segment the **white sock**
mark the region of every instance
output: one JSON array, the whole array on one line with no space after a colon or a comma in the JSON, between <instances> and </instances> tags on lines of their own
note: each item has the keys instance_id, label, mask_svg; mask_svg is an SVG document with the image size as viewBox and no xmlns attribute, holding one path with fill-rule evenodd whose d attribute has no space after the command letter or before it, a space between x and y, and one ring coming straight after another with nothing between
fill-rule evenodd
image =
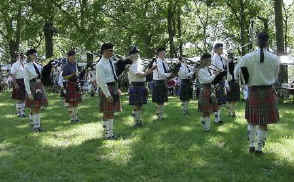
<instances>
[{"instance_id":1,"label":"white sock","mask_svg":"<svg viewBox=\"0 0 294 182\"><path fill-rule=\"evenodd\" d=\"M39 128L40 126L39 114L34 114L32 115L34 126L33 124L33 128Z\"/></svg>"},{"instance_id":2,"label":"white sock","mask_svg":"<svg viewBox=\"0 0 294 182\"><path fill-rule=\"evenodd\" d=\"M220 108L217 112L218 120L219 121L221 121L221 110Z\"/></svg>"},{"instance_id":3,"label":"white sock","mask_svg":"<svg viewBox=\"0 0 294 182\"><path fill-rule=\"evenodd\" d=\"M16 104L16 112L17 114L21 114L21 104Z\"/></svg>"},{"instance_id":4,"label":"white sock","mask_svg":"<svg viewBox=\"0 0 294 182\"><path fill-rule=\"evenodd\" d=\"M265 141L266 139L267 131L260 128L260 125L257 130L257 151L262 151L262 149L264 146Z\"/></svg>"},{"instance_id":5,"label":"white sock","mask_svg":"<svg viewBox=\"0 0 294 182\"><path fill-rule=\"evenodd\" d=\"M109 122L109 135L112 136L113 136L113 124L114 120L112 119L110 119Z\"/></svg>"},{"instance_id":6,"label":"white sock","mask_svg":"<svg viewBox=\"0 0 294 182\"><path fill-rule=\"evenodd\" d=\"M139 120L139 111L135 110L137 111L134 111L134 117L136 124Z\"/></svg>"},{"instance_id":7,"label":"white sock","mask_svg":"<svg viewBox=\"0 0 294 182\"><path fill-rule=\"evenodd\" d=\"M30 112L29 116L29 120L32 121L33 119L32 118L32 114Z\"/></svg>"},{"instance_id":8,"label":"white sock","mask_svg":"<svg viewBox=\"0 0 294 182\"><path fill-rule=\"evenodd\" d=\"M248 131L249 145L251 147L255 147L256 130L256 126L251 124L248 124Z\"/></svg>"},{"instance_id":9,"label":"white sock","mask_svg":"<svg viewBox=\"0 0 294 182\"><path fill-rule=\"evenodd\" d=\"M206 117L205 119L206 123L205 121L206 131L208 131L210 130L210 117Z\"/></svg>"},{"instance_id":10,"label":"white sock","mask_svg":"<svg viewBox=\"0 0 294 182\"><path fill-rule=\"evenodd\" d=\"M214 121L216 122L214 123L218 123L219 122L218 111L214 113L215 117Z\"/></svg>"},{"instance_id":11,"label":"white sock","mask_svg":"<svg viewBox=\"0 0 294 182\"><path fill-rule=\"evenodd\" d=\"M73 110L74 116L74 120L78 120L78 107L74 107Z\"/></svg>"}]
</instances>

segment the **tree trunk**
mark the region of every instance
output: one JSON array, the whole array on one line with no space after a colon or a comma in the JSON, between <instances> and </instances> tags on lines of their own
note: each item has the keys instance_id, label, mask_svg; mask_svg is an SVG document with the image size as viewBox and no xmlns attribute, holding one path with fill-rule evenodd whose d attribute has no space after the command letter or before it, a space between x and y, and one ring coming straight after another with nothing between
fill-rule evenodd
<instances>
[{"instance_id":1,"label":"tree trunk","mask_svg":"<svg viewBox=\"0 0 294 182\"><path fill-rule=\"evenodd\" d=\"M46 54L46 58L49 58L53 56L53 45L54 47L53 41L54 29L52 21L49 20L48 22L47 20L44 26L44 29L43 29L45 37L45 42Z\"/></svg>"},{"instance_id":2,"label":"tree trunk","mask_svg":"<svg viewBox=\"0 0 294 182\"><path fill-rule=\"evenodd\" d=\"M242 56L246 54L248 49L244 46L247 42L246 29L246 20L244 8L244 2L243 0L239 0L240 6L240 19L239 24L240 22L240 34L241 46L242 46L241 50L241 54Z\"/></svg>"},{"instance_id":3,"label":"tree trunk","mask_svg":"<svg viewBox=\"0 0 294 182\"><path fill-rule=\"evenodd\" d=\"M283 26L283 22L282 5L282 0L274 0L274 4L275 18L276 38L277 46L277 54L280 55L284 54L284 39Z\"/></svg>"},{"instance_id":4,"label":"tree trunk","mask_svg":"<svg viewBox=\"0 0 294 182\"><path fill-rule=\"evenodd\" d=\"M283 1L281 0L274 0L275 21L276 33L277 50L277 54L280 55L284 54L284 39L283 26L283 22L282 5ZM287 65L281 65L280 69L279 80L280 83L287 83L288 81L288 72Z\"/></svg>"},{"instance_id":5,"label":"tree trunk","mask_svg":"<svg viewBox=\"0 0 294 182\"><path fill-rule=\"evenodd\" d=\"M181 13L181 7L178 7L178 11L177 16L178 20L177 18L178 32L179 48L180 57L184 56L183 55L183 48L182 33L182 28Z\"/></svg>"},{"instance_id":6,"label":"tree trunk","mask_svg":"<svg viewBox=\"0 0 294 182\"><path fill-rule=\"evenodd\" d=\"M169 36L170 52L170 57L175 57L175 53L174 38L174 34L175 36L173 21L174 23L173 18L173 12L174 14L173 9L172 2L169 2L168 9L168 19L167 17L168 23L168 30Z\"/></svg>"}]
</instances>

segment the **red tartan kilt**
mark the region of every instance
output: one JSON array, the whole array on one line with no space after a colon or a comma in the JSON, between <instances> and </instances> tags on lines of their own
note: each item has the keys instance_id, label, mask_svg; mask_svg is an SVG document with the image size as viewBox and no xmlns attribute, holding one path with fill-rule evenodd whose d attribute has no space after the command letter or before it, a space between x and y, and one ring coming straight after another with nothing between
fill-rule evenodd
<instances>
[{"instance_id":1,"label":"red tartan kilt","mask_svg":"<svg viewBox=\"0 0 294 182\"><path fill-rule=\"evenodd\" d=\"M250 87L249 90L249 96L248 100L246 104L246 108L245 117L249 123L256 125L260 125L277 123L279 120L279 114L277 106L278 102L277 98L272 87Z\"/></svg>"},{"instance_id":2,"label":"red tartan kilt","mask_svg":"<svg viewBox=\"0 0 294 182\"><path fill-rule=\"evenodd\" d=\"M32 95L34 98L33 100L29 99L27 95L26 94L25 102L25 106L29 108L41 108L41 106L48 106L48 100L42 83L40 82L30 82L30 86ZM36 89L41 89L41 93L42 92L39 96L40 97L36 97Z\"/></svg>"},{"instance_id":3,"label":"red tartan kilt","mask_svg":"<svg viewBox=\"0 0 294 182\"><path fill-rule=\"evenodd\" d=\"M24 101L25 99L25 88L24 79L17 79L16 82L17 83L19 87L17 88L16 89L13 85L12 95L12 99Z\"/></svg>"},{"instance_id":4,"label":"red tartan kilt","mask_svg":"<svg viewBox=\"0 0 294 182\"><path fill-rule=\"evenodd\" d=\"M66 88L65 101L71 105L69 106L76 106L81 103L82 99L81 94L76 82L74 82L68 81L66 85Z\"/></svg>"},{"instance_id":5,"label":"red tartan kilt","mask_svg":"<svg viewBox=\"0 0 294 182\"><path fill-rule=\"evenodd\" d=\"M106 98L106 97L103 93L101 89L99 89L100 103L100 112L105 113L110 113L121 112L122 110L120 102L120 95L119 93L119 97L117 101L113 102L109 102ZM108 86L109 92L110 90L111 95L113 94L115 90L117 90L115 91L119 90L113 87Z\"/></svg>"},{"instance_id":6,"label":"red tartan kilt","mask_svg":"<svg viewBox=\"0 0 294 182\"><path fill-rule=\"evenodd\" d=\"M218 106L216 102L216 99L211 96L211 88L209 87L202 87L200 91L199 99L198 104L198 108L199 112L206 113L212 113L217 111L218 110Z\"/></svg>"}]
</instances>

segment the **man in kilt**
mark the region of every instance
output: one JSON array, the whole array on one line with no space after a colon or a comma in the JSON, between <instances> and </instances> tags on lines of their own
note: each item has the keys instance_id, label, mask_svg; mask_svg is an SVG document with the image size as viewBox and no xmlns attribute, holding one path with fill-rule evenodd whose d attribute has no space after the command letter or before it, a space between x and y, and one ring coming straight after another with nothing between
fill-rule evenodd
<instances>
[{"instance_id":1,"label":"man in kilt","mask_svg":"<svg viewBox=\"0 0 294 182\"><path fill-rule=\"evenodd\" d=\"M25 64L23 52L18 55L18 59L12 66L11 71L10 73L12 78L13 84L12 99L16 100L16 113L18 117L24 118L25 116L25 102L24 104L25 98L25 94L24 75L24 66Z\"/></svg>"},{"instance_id":2,"label":"man in kilt","mask_svg":"<svg viewBox=\"0 0 294 182\"><path fill-rule=\"evenodd\" d=\"M99 88L100 104L100 110L103 114L103 118L104 134L105 139L108 140L116 139L116 135L115 137L113 130L114 117L114 113L121 112L120 95L120 91L118 87L118 79L115 68L112 58L113 54L113 45L110 43L104 43L101 48L101 52L102 56L98 63L96 65L96 79L97 85L100 89Z\"/></svg>"},{"instance_id":3,"label":"man in kilt","mask_svg":"<svg viewBox=\"0 0 294 182\"><path fill-rule=\"evenodd\" d=\"M217 112L215 112L215 123L219 124L223 123L223 122L221 118L221 108L225 105L227 100L226 99L225 80L225 76L216 86L216 97L219 108ZM221 43L216 43L213 48L215 53L212 59L212 67L215 71L216 72L227 70L227 61L222 57L223 51L223 44Z\"/></svg>"},{"instance_id":4,"label":"man in kilt","mask_svg":"<svg viewBox=\"0 0 294 182\"><path fill-rule=\"evenodd\" d=\"M139 57L139 50L135 47L134 47L130 50L129 54L129 58L132 62L131 66L129 68L128 77L130 85L129 90L129 104L133 106L134 106L133 112L134 111L135 124L134 128L143 126L142 115L143 109L142 111L142 106L147 103L148 95L148 91L146 87L146 76L152 73L154 67L151 68L146 71L145 72L144 66L142 61Z\"/></svg>"},{"instance_id":5,"label":"man in kilt","mask_svg":"<svg viewBox=\"0 0 294 182\"><path fill-rule=\"evenodd\" d=\"M198 78L200 85L200 92L198 104L198 109L201 113L202 111L201 123L205 131L209 131L210 129L210 114L217 111L218 107L215 96L212 83L214 80L216 76L217 72L216 71L214 75L209 67L211 64L211 55L207 53L205 53L201 56L200 61L200 68L198 72Z\"/></svg>"},{"instance_id":6,"label":"man in kilt","mask_svg":"<svg viewBox=\"0 0 294 182\"><path fill-rule=\"evenodd\" d=\"M235 103L239 101L240 101L240 88L239 83L237 79L235 79L234 72L235 64L237 63L234 63L234 57L232 53L231 52L228 56L228 65L227 80L228 84L227 91L227 99L230 116L234 118L236 117L235 110Z\"/></svg>"},{"instance_id":7,"label":"man in kilt","mask_svg":"<svg viewBox=\"0 0 294 182\"><path fill-rule=\"evenodd\" d=\"M152 102L156 103L157 105L157 109L156 113L158 117L159 121L163 119L163 107L165 102L168 102L168 91L167 80L171 75L171 73L168 73L169 68L167 64L164 59L165 59L165 49L163 48L159 48L157 51L157 58L153 65L154 66L156 66L156 69L153 70L153 83L152 98Z\"/></svg>"},{"instance_id":8,"label":"man in kilt","mask_svg":"<svg viewBox=\"0 0 294 182\"><path fill-rule=\"evenodd\" d=\"M27 63L25 64L24 71L24 80L26 92L26 98L25 103L26 107L30 108L31 110L33 125L33 131L36 132L40 132L42 131L40 121L40 110L42 106L46 106L48 105L48 101L46 95L44 87L41 81L41 70L37 65L35 62L37 58L37 53L35 49L31 49L27 51Z\"/></svg>"},{"instance_id":9,"label":"man in kilt","mask_svg":"<svg viewBox=\"0 0 294 182\"><path fill-rule=\"evenodd\" d=\"M181 80L180 83L180 101L181 99L184 115L187 115L188 113L188 104L189 102L192 98L193 91L192 84L192 78L195 73L194 70L194 68L188 65L186 61L181 57L179 58L181 64L180 69L178 73L179 79Z\"/></svg>"},{"instance_id":10,"label":"man in kilt","mask_svg":"<svg viewBox=\"0 0 294 182\"><path fill-rule=\"evenodd\" d=\"M276 82L278 78L279 68L280 63L279 58L275 55L267 51L269 36L265 33L257 33L257 44L259 49L248 54L243 57L235 70L235 77L239 74L242 69L247 69L249 76L248 82L249 92L248 100L246 103L246 108L245 117L248 122L249 148L250 153L262 154L262 148L264 147L267 134L267 125L277 123L279 120L279 114L277 106L277 99L272 85Z\"/></svg>"},{"instance_id":11,"label":"man in kilt","mask_svg":"<svg viewBox=\"0 0 294 182\"><path fill-rule=\"evenodd\" d=\"M65 102L68 103L68 110L69 114L71 117L71 123L75 123L80 121L78 117L78 106L81 102L82 101L81 92L80 86L78 80L78 71L77 64L75 58L75 52L74 50L70 50L67 54L68 58L68 62L64 65L62 73L63 78L66 80L65 90L66 88L65 98Z\"/></svg>"}]
</instances>

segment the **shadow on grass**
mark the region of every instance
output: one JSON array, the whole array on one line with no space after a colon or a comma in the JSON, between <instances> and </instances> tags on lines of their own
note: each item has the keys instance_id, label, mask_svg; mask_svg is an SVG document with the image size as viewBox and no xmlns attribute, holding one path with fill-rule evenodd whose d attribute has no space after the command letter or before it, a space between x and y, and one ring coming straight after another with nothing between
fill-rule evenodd
<instances>
[{"instance_id":1,"label":"shadow on grass","mask_svg":"<svg viewBox=\"0 0 294 182\"><path fill-rule=\"evenodd\" d=\"M143 128L135 130L131 127L133 122L130 116L131 108L124 102L124 112L117 115L115 129L126 138L116 141L103 141L102 136L101 119L102 115L97 112L97 98L86 98L81 106L81 117L85 121L79 124L71 125L67 120L67 114L61 103L53 106L52 110L42 113L42 122L46 132L39 134L32 134L16 117L8 124L1 121L0 138L5 137L0 144L0 177L8 182L13 181L39 181L43 182L76 181L105 181L109 182L130 181L144 181L153 182L166 181L171 182L178 181L289 181L293 175L293 158L288 161L279 154L269 151L264 157L257 157L248 153L246 122L242 117L234 120L224 115L225 124L220 126L213 125L210 133L203 132L199 122L200 114L196 112L197 102L193 101L190 106L191 116L186 117L182 116L179 101L175 98L171 98L166 108L168 112L167 119L160 121L154 120L154 105L149 103L145 108L144 118L145 124ZM272 132L281 134L279 129L290 132L294 124L289 122L293 115L288 107L281 106L282 110L281 116L282 124L278 126L273 126ZM243 115L243 106L239 103L237 112L239 116ZM53 94L50 102L58 103ZM1 119L3 118L5 112L1 110ZM5 102L10 103L7 99Z\"/></svg>"}]
</instances>

